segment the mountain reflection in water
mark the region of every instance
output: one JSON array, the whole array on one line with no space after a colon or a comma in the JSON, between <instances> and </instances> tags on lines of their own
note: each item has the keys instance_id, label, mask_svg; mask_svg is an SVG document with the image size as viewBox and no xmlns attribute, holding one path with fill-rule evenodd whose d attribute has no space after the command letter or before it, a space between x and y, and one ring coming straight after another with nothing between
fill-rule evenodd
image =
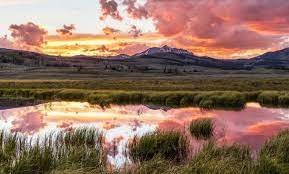
<instances>
[{"instance_id":1,"label":"mountain reflection in water","mask_svg":"<svg viewBox=\"0 0 289 174\"><path fill-rule=\"evenodd\" d=\"M203 117L209 117L214 119L216 128L215 137L219 143L239 143L250 146L253 150L258 150L263 143L270 137L277 134L280 130L289 128L289 109L276 109L262 108L257 104L253 103L249 103L245 109L241 111L203 110L198 108L163 109L155 107L149 107L141 105L133 106L134 105L121 106L113 105L109 108L104 109L96 105L90 105L89 103L69 102L52 102L35 106L0 110L0 128L10 130L13 132L20 132L29 135L41 135L58 130L70 130L75 128L85 126L94 127L105 133L106 143L106 147L113 149L113 144L117 145L117 152L116 157L110 153L109 158L112 164L121 165L126 159L124 153L128 140L136 135L140 136L147 133L152 132L158 129L163 130L186 130L191 120Z\"/></svg>"}]
</instances>

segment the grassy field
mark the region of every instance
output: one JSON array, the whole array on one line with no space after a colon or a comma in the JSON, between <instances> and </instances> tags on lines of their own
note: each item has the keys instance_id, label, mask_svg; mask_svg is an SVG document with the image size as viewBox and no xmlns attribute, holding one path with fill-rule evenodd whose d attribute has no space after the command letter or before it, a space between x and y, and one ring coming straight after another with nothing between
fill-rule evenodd
<instances>
[{"instance_id":1,"label":"grassy field","mask_svg":"<svg viewBox=\"0 0 289 174\"><path fill-rule=\"evenodd\" d=\"M179 76L163 77L152 77L148 78L144 77L107 77L91 79L74 80L44 80L46 78L29 80L21 80L17 79L11 80L0 80L0 88L6 88L37 89L79 89L102 90L114 90L137 91L151 91L149 90L158 91L251 91L274 90L278 91L289 90L289 77L271 77L261 76L257 77L253 76L231 77L224 77L215 75L217 76L197 76L191 77ZM65 78L69 79L69 77Z\"/></svg>"}]
</instances>

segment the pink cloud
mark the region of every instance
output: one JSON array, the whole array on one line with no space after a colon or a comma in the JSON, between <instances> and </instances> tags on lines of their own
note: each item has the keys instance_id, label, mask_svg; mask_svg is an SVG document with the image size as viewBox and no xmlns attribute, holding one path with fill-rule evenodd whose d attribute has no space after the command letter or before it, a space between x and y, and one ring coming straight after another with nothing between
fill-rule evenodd
<instances>
[{"instance_id":1,"label":"pink cloud","mask_svg":"<svg viewBox=\"0 0 289 174\"><path fill-rule=\"evenodd\" d=\"M103 20L108 16L112 16L111 17L118 20L122 20L122 16L121 18L119 11L118 10L118 5L116 1L114 0L100 0L100 4L102 9L102 17L101 15L100 19Z\"/></svg>"},{"instance_id":2,"label":"pink cloud","mask_svg":"<svg viewBox=\"0 0 289 174\"><path fill-rule=\"evenodd\" d=\"M12 38L14 39L14 44L16 44L18 49L35 50L39 50L45 42L45 36L47 35L47 31L39 26L31 22L30 22L26 24L15 25L17 24L10 25L9 30L10 28Z\"/></svg>"},{"instance_id":3,"label":"pink cloud","mask_svg":"<svg viewBox=\"0 0 289 174\"><path fill-rule=\"evenodd\" d=\"M117 51L118 54L123 54L134 55L136 53L141 52L149 48L149 46L145 44L121 44L122 48Z\"/></svg>"},{"instance_id":4,"label":"pink cloud","mask_svg":"<svg viewBox=\"0 0 289 174\"><path fill-rule=\"evenodd\" d=\"M33 134L39 132L39 130L45 127L46 125L46 124L43 120L43 116L41 113L37 112L33 112L22 116L12 122L12 126L11 131L16 132L20 132L29 134Z\"/></svg>"},{"instance_id":5,"label":"pink cloud","mask_svg":"<svg viewBox=\"0 0 289 174\"><path fill-rule=\"evenodd\" d=\"M14 49L12 48L14 48L13 44L7 37L7 35L6 35L2 37L0 37L0 48Z\"/></svg>"},{"instance_id":6,"label":"pink cloud","mask_svg":"<svg viewBox=\"0 0 289 174\"><path fill-rule=\"evenodd\" d=\"M173 37L172 44L184 47L204 48L207 52L209 50L224 49L237 51L255 49L262 49L264 50L278 47L282 42L283 36L289 33L289 1L285 0L212 0L176 0L172 1L160 0L148 0L144 6L136 7L136 0L126 0L123 4L127 6L127 12L134 18L152 18L155 22L157 30L163 35Z\"/></svg>"}]
</instances>

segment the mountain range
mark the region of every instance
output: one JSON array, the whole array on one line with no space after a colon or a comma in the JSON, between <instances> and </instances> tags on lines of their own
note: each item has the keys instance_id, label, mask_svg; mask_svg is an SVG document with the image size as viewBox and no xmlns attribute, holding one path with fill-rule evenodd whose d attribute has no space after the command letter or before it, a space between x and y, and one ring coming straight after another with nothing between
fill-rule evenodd
<instances>
[{"instance_id":1,"label":"mountain range","mask_svg":"<svg viewBox=\"0 0 289 174\"><path fill-rule=\"evenodd\" d=\"M247 59L219 59L208 57L203 57L195 55L187 50L170 47L166 45L162 47L156 47L150 48L140 53L138 53L132 56L122 55L108 57L86 56L77 56L69 57L51 56L32 52L0 48L0 63L6 63L25 66L64 67L97 67L102 65L106 68L111 67L117 67L116 69L127 67L131 68L151 69L162 69L168 67L194 67L213 68L225 70L250 70L258 68L273 69L289 69L289 48L273 52L269 52L259 56Z\"/></svg>"}]
</instances>

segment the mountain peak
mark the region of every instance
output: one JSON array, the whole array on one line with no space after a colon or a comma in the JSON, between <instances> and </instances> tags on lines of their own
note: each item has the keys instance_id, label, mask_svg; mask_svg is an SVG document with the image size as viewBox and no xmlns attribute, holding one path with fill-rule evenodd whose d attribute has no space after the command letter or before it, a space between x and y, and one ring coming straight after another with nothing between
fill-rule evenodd
<instances>
[{"instance_id":1,"label":"mountain peak","mask_svg":"<svg viewBox=\"0 0 289 174\"><path fill-rule=\"evenodd\" d=\"M166 53L183 54L192 55L194 54L186 50L182 49L174 48L167 45L165 45L161 47L153 47L146 50L140 53L133 55L138 57L146 55L151 55L159 53Z\"/></svg>"}]
</instances>

